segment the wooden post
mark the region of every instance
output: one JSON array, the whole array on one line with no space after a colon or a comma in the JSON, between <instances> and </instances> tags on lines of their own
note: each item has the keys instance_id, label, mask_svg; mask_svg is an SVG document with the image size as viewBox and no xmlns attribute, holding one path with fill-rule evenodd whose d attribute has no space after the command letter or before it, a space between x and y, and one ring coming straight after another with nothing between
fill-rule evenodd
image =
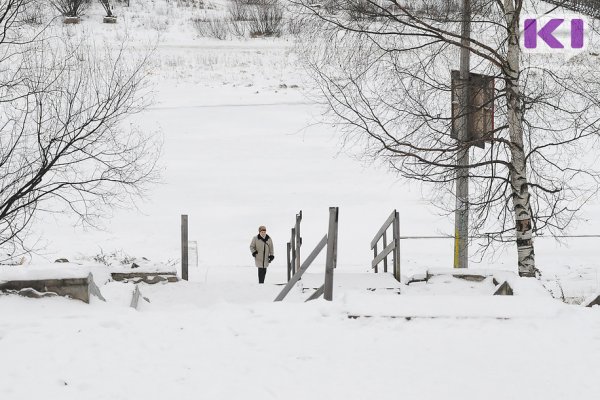
<instances>
[{"instance_id":1,"label":"wooden post","mask_svg":"<svg viewBox=\"0 0 600 400\"><path fill-rule=\"evenodd\" d=\"M296 248L295 244L296 232L295 228L292 228L291 233L291 242L290 240L291 246L291 254L292 272L292 276L296 274L297 273L296 260Z\"/></svg>"},{"instance_id":2,"label":"wooden post","mask_svg":"<svg viewBox=\"0 0 600 400\"><path fill-rule=\"evenodd\" d=\"M299 214L296 215L295 234L295 240L296 238L295 245L296 252L295 265L295 271L299 271L301 264L301 259L300 252L302 241L300 230L300 223L302 219L302 211L300 210Z\"/></svg>"},{"instance_id":3,"label":"wooden post","mask_svg":"<svg viewBox=\"0 0 600 400\"><path fill-rule=\"evenodd\" d=\"M394 252L393 257L394 266L393 270L395 279L400 282L400 229L399 216L399 212L395 210L394 213L395 215L393 223L393 238L395 245L393 252Z\"/></svg>"},{"instance_id":4,"label":"wooden post","mask_svg":"<svg viewBox=\"0 0 600 400\"><path fill-rule=\"evenodd\" d=\"M387 246L387 231L384 231L383 236L383 248L385 249ZM383 261L384 263L384 271L386 274L388 270L387 267L387 256L386 256Z\"/></svg>"},{"instance_id":5,"label":"wooden post","mask_svg":"<svg viewBox=\"0 0 600 400\"><path fill-rule=\"evenodd\" d=\"M328 301L332 301L333 291L333 276L336 260L337 235L338 227L339 207L330 207L329 209L330 213L327 245L326 266L324 288L324 299Z\"/></svg>"},{"instance_id":6,"label":"wooden post","mask_svg":"<svg viewBox=\"0 0 600 400\"><path fill-rule=\"evenodd\" d=\"M288 283L291 278L292 265L291 264L291 243L288 242L287 245L287 279Z\"/></svg>"},{"instance_id":7,"label":"wooden post","mask_svg":"<svg viewBox=\"0 0 600 400\"><path fill-rule=\"evenodd\" d=\"M188 215L181 215L181 261L182 275L182 279L188 281Z\"/></svg>"},{"instance_id":8,"label":"wooden post","mask_svg":"<svg viewBox=\"0 0 600 400\"><path fill-rule=\"evenodd\" d=\"M373 249L374 251L374 259L376 259L378 254L377 251L377 243L375 243L375 245ZM374 267L374 272L377 273L378 273L378 267L376 264Z\"/></svg>"}]
</instances>

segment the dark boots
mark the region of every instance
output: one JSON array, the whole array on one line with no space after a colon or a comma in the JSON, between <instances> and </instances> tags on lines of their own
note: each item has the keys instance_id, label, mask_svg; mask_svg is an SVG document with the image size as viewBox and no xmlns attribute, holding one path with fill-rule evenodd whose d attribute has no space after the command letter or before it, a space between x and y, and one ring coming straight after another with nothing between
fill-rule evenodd
<instances>
[{"instance_id":1,"label":"dark boots","mask_svg":"<svg viewBox=\"0 0 600 400\"><path fill-rule=\"evenodd\" d=\"M258 275L259 283L262 284L264 283L265 275L266 277L267 268L257 268L258 270Z\"/></svg>"}]
</instances>

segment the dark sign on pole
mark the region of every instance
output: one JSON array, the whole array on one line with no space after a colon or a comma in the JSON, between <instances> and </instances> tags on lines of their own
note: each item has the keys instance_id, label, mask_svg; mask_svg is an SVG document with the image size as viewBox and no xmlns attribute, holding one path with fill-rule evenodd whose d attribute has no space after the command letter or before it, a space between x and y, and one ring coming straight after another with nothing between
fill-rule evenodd
<instances>
[{"instance_id":1,"label":"dark sign on pole","mask_svg":"<svg viewBox=\"0 0 600 400\"><path fill-rule=\"evenodd\" d=\"M470 73L469 88L470 94L469 99L468 132L468 141L477 141L474 145L484 149L485 141L492 139L494 127L494 77L480 74ZM463 82L460 78L459 71L451 70L452 118L452 128L451 137L457 139L459 109L460 105L459 100L459 95L463 86Z\"/></svg>"}]
</instances>

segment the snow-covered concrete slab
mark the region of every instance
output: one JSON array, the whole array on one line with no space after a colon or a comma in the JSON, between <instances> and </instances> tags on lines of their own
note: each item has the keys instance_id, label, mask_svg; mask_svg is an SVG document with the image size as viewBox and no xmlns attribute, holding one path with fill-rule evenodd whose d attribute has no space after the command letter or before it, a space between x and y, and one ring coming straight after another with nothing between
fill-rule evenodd
<instances>
[{"instance_id":1,"label":"snow-covered concrete slab","mask_svg":"<svg viewBox=\"0 0 600 400\"><path fill-rule=\"evenodd\" d=\"M90 272L86 277L76 276L78 277L57 278L58 274L54 274L52 278L38 278L34 279L25 273L25 279L13 279L0 281L0 292L11 293L28 297L37 298L46 297L47 294L52 294L80 300L86 303L90 303L90 297L95 296L102 300L105 300L94 281L93 276ZM41 273L37 276L43 276Z\"/></svg>"},{"instance_id":2,"label":"snow-covered concrete slab","mask_svg":"<svg viewBox=\"0 0 600 400\"><path fill-rule=\"evenodd\" d=\"M72 268L56 267L49 263L48 269L41 266L34 268L20 267L0 268L0 282L5 281L17 281L38 280L61 279L86 279L90 271L86 268L82 269Z\"/></svg>"},{"instance_id":3,"label":"snow-covered concrete slab","mask_svg":"<svg viewBox=\"0 0 600 400\"><path fill-rule=\"evenodd\" d=\"M393 275L389 273L338 273L336 269L334 273L333 282L334 287L341 289L362 289L366 290L387 289L398 289L404 285L394 279ZM324 274L314 273L307 273L303 275L301 282L303 288L316 289L323 285L324 279Z\"/></svg>"},{"instance_id":4,"label":"snow-covered concrete slab","mask_svg":"<svg viewBox=\"0 0 600 400\"><path fill-rule=\"evenodd\" d=\"M404 318L472 318L476 319L483 318L503 319L524 318L553 318L573 313L573 306L566 305L558 300L547 298L520 298L515 296L388 296L383 302L380 297L377 302L371 297L357 292L347 293L343 301L343 309L350 316L356 316Z\"/></svg>"}]
</instances>

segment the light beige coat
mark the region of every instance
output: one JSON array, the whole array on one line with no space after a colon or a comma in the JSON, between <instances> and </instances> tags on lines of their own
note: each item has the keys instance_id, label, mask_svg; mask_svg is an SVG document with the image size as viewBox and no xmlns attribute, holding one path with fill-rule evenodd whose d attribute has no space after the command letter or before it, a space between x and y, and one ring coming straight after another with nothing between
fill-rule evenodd
<instances>
[{"instance_id":1,"label":"light beige coat","mask_svg":"<svg viewBox=\"0 0 600 400\"><path fill-rule=\"evenodd\" d=\"M250 246L251 253L254 254L256 251L255 262L256 267L261 268L267 268L269 264L269 257L270 255L274 256L274 249L272 240L269 235L265 235L265 239L261 239L260 234L253 237Z\"/></svg>"}]
</instances>

